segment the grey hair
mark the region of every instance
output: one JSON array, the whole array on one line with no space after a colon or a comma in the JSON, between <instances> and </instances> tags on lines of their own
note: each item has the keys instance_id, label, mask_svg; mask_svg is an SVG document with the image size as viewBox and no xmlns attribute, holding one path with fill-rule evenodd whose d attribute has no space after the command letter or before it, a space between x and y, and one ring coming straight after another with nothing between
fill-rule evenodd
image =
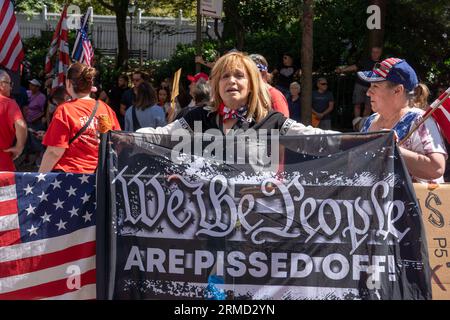
<instances>
[{"instance_id":1,"label":"grey hair","mask_svg":"<svg viewBox=\"0 0 450 320\"><path fill-rule=\"evenodd\" d=\"M301 90L301 85L297 82L295 81L291 83L290 86L298 87L296 88L299 90Z\"/></svg>"},{"instance_id":2,"label":"grey hair","mask_svg":"<svg viewBox=\"0 0 450 320\"><path fill-rule=\"evenodd\" d=\"M211 97L211 87L209 83L204 79L199 79L196 83L193 90L194 100L197 105L204 104L209 104Z\"/></svg>"},{"instance_id":3,"label":"grey hair","mask_svg":"<svg viewBox=\"0 0 450 320\"><path fill-rule=\"evenodd\" d=\"M8 73L4 70L0 69L0 80L2 81L6 80L4 79L10 80L10 77Z\"/></svg>"},{"instance_id":4,"label":"grey hair","mask_svg":"<svg viewBox=\"0 0 450 320\"><path fill-rule=\"evenodd\" d=\"M323 77L321 77L317 79L316 83L320 82L321 81L327 81L327 79Z\"/></svg>"}]
</instances>

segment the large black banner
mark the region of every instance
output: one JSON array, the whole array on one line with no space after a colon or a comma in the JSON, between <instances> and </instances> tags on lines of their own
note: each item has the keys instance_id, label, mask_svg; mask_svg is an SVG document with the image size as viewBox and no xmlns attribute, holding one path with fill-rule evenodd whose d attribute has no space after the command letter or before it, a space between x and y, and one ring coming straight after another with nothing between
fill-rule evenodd
<instances>
[{"instance_id":1,"label":"large black banner","mask_svg":"<svg viewBox=\"0 0 450 320\"><path fill-rule=\"evenodd\" d=\"M400 157L392 133L354 134L311 136L238 136L217 137L205 135L171 137L132 133L110 132L102 137L101 159L97 177L98 203L97 228L97 294L99 299L431 299L430 271L423 224L410 178Z\"/></svg>"}]
</instances>

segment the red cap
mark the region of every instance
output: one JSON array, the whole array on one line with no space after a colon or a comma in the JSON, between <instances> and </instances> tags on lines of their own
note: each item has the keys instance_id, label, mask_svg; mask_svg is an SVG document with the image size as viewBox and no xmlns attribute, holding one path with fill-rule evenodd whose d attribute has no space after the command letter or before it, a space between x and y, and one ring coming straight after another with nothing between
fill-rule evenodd
<instances>
[{"instance_id":1,"label":"red cap","mask_svg":"<svg viewBox=\"0 0 450 320\"><path fill-rule=\"evenodd\" d=\"M206 74L202 72L195 74L194 76L190 75L187 76L187 79L191 82L196 83L198 80L202 78L206 80L207 81L209 80L209 76Z\"/></svg>"}]
</instances>

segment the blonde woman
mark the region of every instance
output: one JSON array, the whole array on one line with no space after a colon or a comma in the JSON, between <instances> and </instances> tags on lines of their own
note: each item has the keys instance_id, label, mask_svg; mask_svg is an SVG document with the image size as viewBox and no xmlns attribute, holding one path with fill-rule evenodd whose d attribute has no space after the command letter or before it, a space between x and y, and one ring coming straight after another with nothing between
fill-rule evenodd
<instances>
[{"instance_id":1,"label":"blonde woman","mask_svg":"<svg viewBox=\"0 0 450 320\"><path fill-rule=\"evenodd\" d=\"M414 103L414 107L424 110L428 109L429 104L428 103L428 99L430 95L430 91L426 84L422 84L424 83L419 83L419 85L415 88L414 92L415 96L413 103Z\"/></svg>"},{"instance_id":2,"label":"blonde woman","mask_svg":"<svg viewBox=\"0 0 450 320\"><path fill-rule=\"evenodd\" d=\"M240 52L231 52L221 57L215 64L210 76L211 94L212 101L211 105L201 108L196 108L189 112L181 118L164 127L156 128L143 128L137 131L142 133L169 134L177 129L183 128L192 132L199 127L203 133L209 129L217 129L226 135L230 130L265 129L279 129L281 134L310 134L333 133L333 131L327 131L305 126L286 117L281 113L272 110L271 97L255 63L246 55ZM197 121L197 128L193 127Z\"/></svg>"}]
</instances>

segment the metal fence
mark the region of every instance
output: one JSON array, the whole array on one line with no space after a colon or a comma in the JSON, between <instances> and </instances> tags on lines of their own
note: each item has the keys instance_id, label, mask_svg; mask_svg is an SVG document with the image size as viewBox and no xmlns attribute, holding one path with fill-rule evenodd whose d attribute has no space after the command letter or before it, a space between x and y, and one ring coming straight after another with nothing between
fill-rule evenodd
<instances>
[{"instance_id":1,"label":"metal fence","mask_svg":"<svg viewBox=\"0 0 450 320\"><path fill-rule=\"evenodd\" d=\"M142 52L143 58L148 59L165 59L171 57L178 43L187 44L192 43L196 37L196 27L195 22L184 18L171 18L149 17L142 16L140 13L131 21L128 16L126 25L129 44L129 49L133 52ZM90 30L92 43L95 48L108 54L114 54L118 47L117 30L115 16L111 16L93 15L93 23ZM29 15L18 13L16 15L21 36L24 39L31 37L40 37L42 31L54 30L60 17L60 13L47 13L45 9L42 13L36 13ZM201 37L206 37L205 30L213 30L213 21L204 21L202 26L203 36ZM207 33L211 38L215 39L216 37L211 31ZM219 23L219 30L222 30L222 25ZM132 25L132 33L130 38L130 28Z\"/></svg>"}]
</instances>

